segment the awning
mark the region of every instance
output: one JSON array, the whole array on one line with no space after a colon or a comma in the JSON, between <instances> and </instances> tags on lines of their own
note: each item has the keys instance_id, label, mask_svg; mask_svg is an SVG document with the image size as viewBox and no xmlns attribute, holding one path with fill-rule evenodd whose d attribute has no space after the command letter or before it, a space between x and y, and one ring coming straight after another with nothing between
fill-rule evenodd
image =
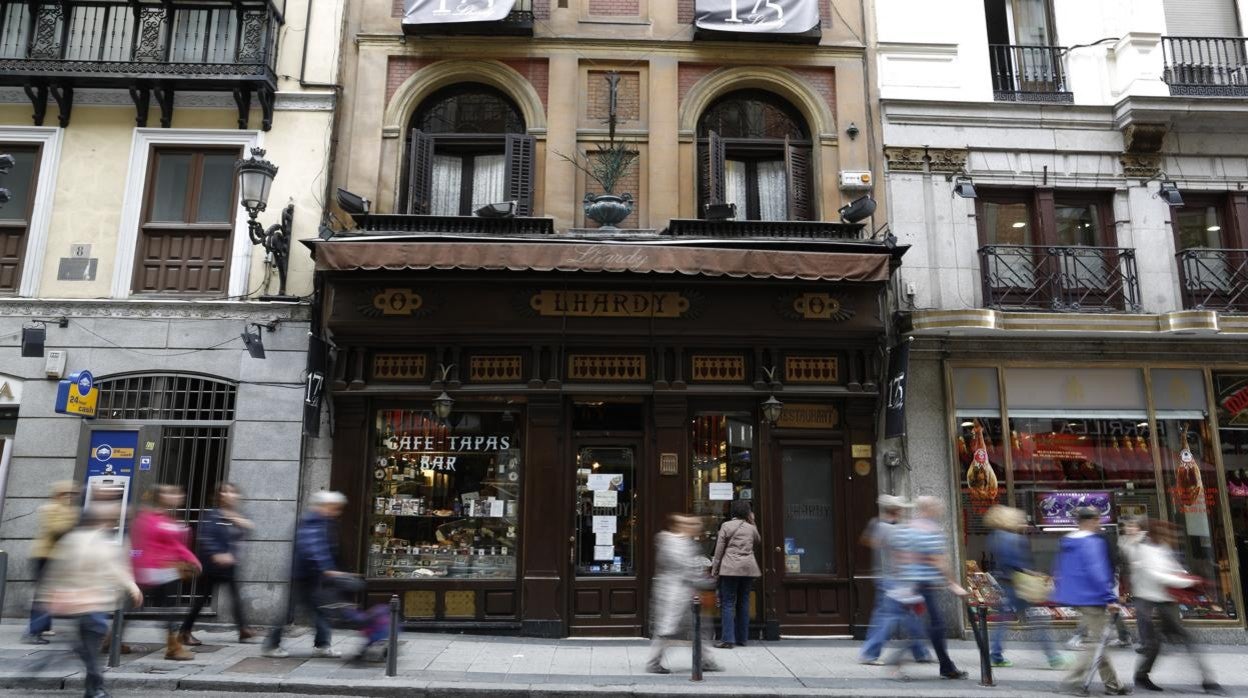
<instances>
[{"instance_id":1,"label":"awning","mask_svg":"<svg viewBox=\"0 0 1248 698\"><path fill-rule=\"evenodd\" d=\"M849 253L716 248L604 243L575 243L360 241L333 240L313 243L316 269L322 271L373 270L478 270L622 272L859 282L883 282L889 278L891 256L886 249Z\"/></svg>"}]
</instances>

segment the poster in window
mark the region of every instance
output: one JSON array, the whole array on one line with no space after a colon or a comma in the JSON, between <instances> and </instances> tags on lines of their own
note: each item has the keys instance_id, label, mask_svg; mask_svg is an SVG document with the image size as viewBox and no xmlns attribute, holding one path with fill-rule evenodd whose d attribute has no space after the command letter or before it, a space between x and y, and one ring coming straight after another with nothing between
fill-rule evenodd
<instances>
[{"instance_id":1,"label":"poster in window","mask_svg":"<svg viewBox=\"0 0 1248 698\"><path fill-rule=\"evenodd\" d=\"M729 32L786 34L800 34L815 29L820 22L818 0L697 0L695 24L698 29Z\"/></svg>"},{"instance_id":2,"label":"poster in window","mask_svg":"<svg viewBox=\"0 0 1248 698\"><path fill-rule=\"evenodd\" d=\"M514 0L405 0L403 24L437 24L471 22L485 22L500 21L507 17L514 7Z\"/></svg>"}]
</instances>

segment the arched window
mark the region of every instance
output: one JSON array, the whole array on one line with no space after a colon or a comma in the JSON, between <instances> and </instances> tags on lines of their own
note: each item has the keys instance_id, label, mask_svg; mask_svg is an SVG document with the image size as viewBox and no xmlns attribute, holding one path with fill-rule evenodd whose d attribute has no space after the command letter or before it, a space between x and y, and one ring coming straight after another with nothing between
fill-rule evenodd
<instances>
[{"instance_id":1,"label":"arched window","mask_svg":"<svg viewBox=\"0 0 1248 698\"><path fill-rule=\"evenodd\" d=\"M812 171L812 142L809 130L800 113L790 104L773 94L755 90L744 90L727 94L713 102L700 117L698 124L699 180L699 199L703 214L707 205L729 203L736 204L738 219L757 220L811 220L814 216Z\"/></svg>"},{"instance_id":2,"label":"arched window","mask_svg":"<svg viewBox=\"0 0 1248 698\"><path fill-rule=\"evenodd\" d=\"M474 211L488 204L516 201L516 215L532 215L534 139L525 133L525 124L519 109L512 100L495 88L475 83L462 83L443 88L428 97L413 114L410 124L405 172L406 190L402 198L403 210L409 213L449 216L472 215Z\"/></svg>"}]
</instances>

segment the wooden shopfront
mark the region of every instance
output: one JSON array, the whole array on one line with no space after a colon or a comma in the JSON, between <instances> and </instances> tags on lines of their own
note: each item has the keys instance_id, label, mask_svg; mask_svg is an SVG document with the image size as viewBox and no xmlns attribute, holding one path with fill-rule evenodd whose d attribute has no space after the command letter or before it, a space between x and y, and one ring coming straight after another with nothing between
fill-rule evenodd
<instances>
[{"instance_id":1,"label":"wooden shopfront","mask_svg":"<svg viewBox=\"0 0 1248 698\"><path fill-rule=\"evenodd\" d=\"M407 628L510 631L530 635L647 636L654 538L671 512L692 512L704 518L707 555L734 499L750 500L764 538L753 602L754 633L845 635L866 623L871 601L868 556L854 541L874 511L883 332L883 291L901 250L873 244L769 252L634 244L441 241L352 238L315 243L325 329L337 349L330 380L334 429L331 483L350 497L340 545L346 567L366 574L372 601L399 594ZM766 423L760 406L772 394L786 404L776 424ZM445 419L436 414L436 397L453 399Z\"/></svg>"}]
</instances>

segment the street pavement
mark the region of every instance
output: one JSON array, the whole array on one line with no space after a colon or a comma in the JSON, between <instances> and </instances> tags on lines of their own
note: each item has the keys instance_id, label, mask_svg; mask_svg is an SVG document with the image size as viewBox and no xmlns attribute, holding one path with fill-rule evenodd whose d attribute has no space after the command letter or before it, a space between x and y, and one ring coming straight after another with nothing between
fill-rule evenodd
<instances>
[{"instance_id":1,"label":"street pavement","mask_svg":"<svg viewBox=\"0 0 1248 698\"><path fill-rule=\"evenodd\" d=\"M752 642L749 647L711 651L726 670L705 675L704 682L691 682L689 648L669 649L668 664L673 673L662 677L644 672L649 643L643 639L607 640L569 639L554 640L446 634L401 633L397 677L385 677L385 664L357 664L345 659L359 649L360 639L349 631L335 631L334 646L343 652L344 659L311 658L311 634L302 627L287 635L284 645L292 655L286 659L261 658L259 644L238 644L233 632L197 632L205 646L195 649L194 661L178 662L163 660L162 630L152 625L134 622L126 627L126 640L136 651L122 657L122 665L106 672L106 685L115 696L242 692L274 694L384 696L592 696L596 697L689 695L772 696L1033 696L1055 694L1062 673L1049 670L1042 654L1034 644L1018 643L1007 653L1017 666L995 670L996 687L979 686L978 653L973 642L952 641L951 656L971 676L963 681L938 679L935 665L906 664L907 681L894 678L889 668L857 664L858 642L832 639L787 639L776 642ZM47 646L21 644L22 624L13 621L0 625L0 688L37 695L82 695L81 665L69 650L74 628L58 620L58 633ZM1206 646L1206 656L1229 695L1248 696L1248 646ZM1178 653L1163 656L1152 676L1167 689L1166 695L1199 692L1200 678L1188 658ZM1110 656L1120 676L1129 681L1137 654L1129 649L1116 649Z\"/></svg>"}]
</instances>

